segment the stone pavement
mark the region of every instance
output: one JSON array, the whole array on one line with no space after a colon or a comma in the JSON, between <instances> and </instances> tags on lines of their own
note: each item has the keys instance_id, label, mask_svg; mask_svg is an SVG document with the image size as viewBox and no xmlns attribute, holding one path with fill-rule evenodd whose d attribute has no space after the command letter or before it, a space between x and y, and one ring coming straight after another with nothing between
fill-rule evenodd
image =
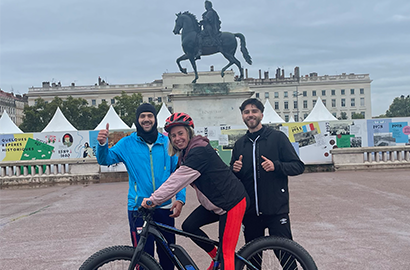
<instances>
[{"instance_id":1,"label":"stone pavement","mask_svg":"<svg viewBox=\"0 0 410 270\"><path fill-rule=\"evenodd\" d=\"M405 170L386 170L384 171L349 171L341 172L309 173L290 178L291 218L294 240L306 248L313 257L320 269L410 269L410 172ZM0 191L0 269L29 269L33 270L54 269L77 269L88 256L102 248L113 245L130 245L126 207L127 182L83 185L61 185L46 187L6 189ZM194 258L201 269L206 269L210 261L208 256L188 239L178 237L178 242L186 248ZM188 202L183 211L183 215L177 221L177 228L186 216L198 205L193 189L188 187ZM217 233L217 225L210 225L206 229L213 238ZM242 236L237 247L243 245Z\"/></svg>"}]
</instances>

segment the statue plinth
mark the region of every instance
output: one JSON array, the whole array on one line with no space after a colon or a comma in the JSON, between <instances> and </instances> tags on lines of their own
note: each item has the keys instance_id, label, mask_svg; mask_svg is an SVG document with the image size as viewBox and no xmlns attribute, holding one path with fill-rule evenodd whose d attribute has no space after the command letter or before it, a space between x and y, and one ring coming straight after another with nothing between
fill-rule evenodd
<instances>
[{"instance_id":1,"label":"statue plinth","mask_svg":"<svg viewBox=\"0 0 410 270\"><path fill-rule=\"evenodd\" d=\"M174 112L184 112L189 114L194 120L195 126L200 127L210 126L233 125L242 125L243 123L239 108L243 101L253 95L255 91L251 91L246 83L242 82L230 82L228 83L207 83L185 84L174 84L169 97L173 103Z\"/></svg>"}]
</instances>

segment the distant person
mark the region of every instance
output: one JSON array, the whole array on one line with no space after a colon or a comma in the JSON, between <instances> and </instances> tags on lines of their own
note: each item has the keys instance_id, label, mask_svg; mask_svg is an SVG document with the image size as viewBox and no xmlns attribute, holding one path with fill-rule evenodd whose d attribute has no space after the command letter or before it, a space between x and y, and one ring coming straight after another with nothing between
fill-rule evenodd
<instances>
[{"instance_id":1,"label":"distant person","mask_svg":"<svg viewBox=\"0 0 410 270\"><path fill-rule=\"evenodd\" d=\"M170 155L179 155L178 168L163 185L148 198L155 205L159 205L173 196L180 190L190 185L195 189L200 205L187 217L182 226L183 230L204 237L208 237L206 233L199 228L205 225L219 221L219 249L222 254L222 265L221 269L234 270L235 251L240 231L242 219L247 205L247 194L241 182L237 179L228 166L224 163L206 138L199 135L194 135L194 124L192 118L184 113L174 113L166 119L165 128L170 139L169 151ZM217 250L213 245L194 240L195 243L208 253L212 259L216 256ZM149 207L146 203L148 199L144 199L142 206ZM214 268L212 263L208 269Z\"/></svg>"},{"instance_id":2,"label":"distant person","mask_svg":"<svg viewBox=\"0 0 410 270\"><path fill-rule=\"evenodd\" d=\"M94 155L93 150L89 145L87 141L84 145L84 147L83 158L87 158L95 156Z\"/></svg>"},{"instance_id":3,"label":"distant person","mask_svg":"<svg viewBox=\"0 0 410 270\"><path fill-rule=\"evenodd\" d=\"M304 170L304 164L300 159L286 135L282 132L261 124L264 108L263 104L257 99L252 98L244 101L240 107L242 118L248 129L247 133L238 140L235 144L232 152L231 167L236 176L242 181L250 198L250 206L244 216L243 222L244 228L244 235L246 243L263 236L267 227L270 235L278 236L292 239L291 227L289 217L289 200L288 177L302 174Z\"/></svg>"},{"instance_id":4,"label":"distant person","mask_svg":"<svg viewBox=\"0 0 410 270\"><path fill-rule=\"evenodd\" d=\"M167 152L168 146L168 138L157 131L157 115L155 107L148 103L144 103L137 108L136 117L136 127L137 131L128 136L124 137L115 144L112 148L108 148L107 141L109 130L109 124L107 124L106 129L100 131L98 135L97 158L99 164L104 165L109 165L121 162L125 163L129 176L128 207L128 216L132 242L134 247L136 246L140 236L136 233L136 227L142 227L143 223L142 218L138 216L138 208L141 204L142 200L150 196L152 192L159 188L175 170L177 165L177 157L170 157ZM155 210L154 221L172 226L176 225L174 219L180 215L182 207L185 203L185 189L181 189L176 195L176 201L172 203L171 197L159 204L159 209ZM158 257L161 265L164 270L170 270L174 269L174 265L162 248L157 248ZM150 236L145 247L146 252L154 256L154 238ZM175 243L175 235L164 232L163 234L169 243Z\"/></svg>"}]
</instances>

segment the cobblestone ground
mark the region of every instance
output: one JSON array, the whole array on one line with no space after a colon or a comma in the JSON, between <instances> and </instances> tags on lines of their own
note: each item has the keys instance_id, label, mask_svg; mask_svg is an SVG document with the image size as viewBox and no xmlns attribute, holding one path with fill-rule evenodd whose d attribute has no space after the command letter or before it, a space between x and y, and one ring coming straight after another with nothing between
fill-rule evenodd
<instances>
[{"instance_id":1,"label":"cobblestone ground","mask_svg":"<svg viewBox=\"0 0 410 270\"><path fill-rule=\"evenodd\" d=\"M314 258L320 269L409 269L410 261L410 172L403 170L381 171L310 173L290 178L291 210L291 221L295 241L305 247ZM99 249L113 245L130 245L126 207L127 182L84 185L62 185L46 187L4 189L0 191L0 269L54 269L77 269L86 258ZM188 239L178 237L178 242L186 248L195 259L200 269L206 269L210 262L209 258ZM183 210L183 215L177 221L178 228L184 218L198 205L193 189L188 187L188 201ZM217 233L216 224L205 228L214 238ZM243 245L242 235L237 247Z\"/></svg>"}]
</instances>

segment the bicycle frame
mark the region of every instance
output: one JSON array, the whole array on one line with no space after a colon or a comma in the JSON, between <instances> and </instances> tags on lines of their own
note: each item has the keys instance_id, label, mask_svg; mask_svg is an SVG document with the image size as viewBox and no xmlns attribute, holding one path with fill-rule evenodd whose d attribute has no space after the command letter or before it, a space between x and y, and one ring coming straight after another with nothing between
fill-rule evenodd
<instances>
[{"instance_id":1,"label":"bicycle frame","mask_svg":"<svg viewBox=\"0 0 410 270\"><path fill-rule=\"evenodd\" d=\"M141 209L140 207L139 212L143 212L144 223L141 232L139 233L140 239L138 243L130 263L128 270L133 270L139 261L141 256L144 252L144 248L149 235L153 235L157 244L164 250L165 250L168 256L176 267L180 270L185 270L185 268L177 258L171 249L170 245L160 231L164 231L172 233L176 235L187 237L217 246L219 245L219 242L214 240L186 232L171 226L153 221L152 216L154 209ZM235 257L240 260L250 268L247 269L257 269L254 265L242 257L235 253ZM216 257L217 259L214 263L214 269L218 269L217 268L220 263L219 249Z\"/></svg>"}]
</instances>

